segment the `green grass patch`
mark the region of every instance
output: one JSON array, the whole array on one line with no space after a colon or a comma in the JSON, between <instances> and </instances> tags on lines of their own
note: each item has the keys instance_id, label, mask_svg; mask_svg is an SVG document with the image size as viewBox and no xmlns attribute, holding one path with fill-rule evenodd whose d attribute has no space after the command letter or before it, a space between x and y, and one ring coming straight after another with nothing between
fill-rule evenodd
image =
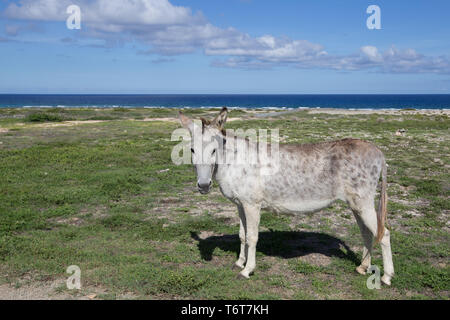
<instances>
[{"instance_id":1,"label":"green grass patch","mask_svg":"<svg viewBox=\"0 0 450 320\"><path fill-rule=\"evenodd\" d=\"M66 120L61 116L56 114L44 112L35 112L37 113L32 113L28 114L25 118L25 121L30 122L60 122Z\"/></svg>"},{"instance_id":2,"label":"green grass patch","mask_svg":"<svg viewBox=\"0 0 450 320\"><path fill-rule=\"evenodd\" d=\"M285 142L303 143L338 139L332 133L339 133L339 137L359 137L374 142L385 152L388 162L389 201L388 206L394 264L396 272L391 288L369 291L365 285L367 277L356 274L355 269L361 258L361 251L351 251L362 246L359 229L346 206L339 203L319 213L301 216L279 215L263 210L260 223L262 230L257 248L257 269L249 281L239 281L230 266L236 261L240 246L238 225L217 214L230 202L220 196L200 196L195 193L195 174L190 165L176 166L170 160L172 147L177 143L170 141L171 132L180 126L174 123L137 121L131 119L177 117L177 109L149 109L107 108L100 110L82 108L33 110L0 109L0 124L10 131L0 133L0 283L20 284L26 274L34 277L29 281L65 279L67 266L75 264L81 267L83 283L88 286L104 288L107 292L97 296L102 299L116 299L131 292L133 297L156 299L324 299L332 298L371 299L447 299L450 286L448 262L450 243L445 216L449 211L448 182L450 177L440 162L449 163L449 121L447 116L426 117L411 115L389 116L341 116L301 112L272 119L249 119L250 113L232 110L229 117L245 116L246 120L230 122L227 128L279 128ZM57 122L68 120L106 120L99 123L52 127L37 126L32 123ZM330 263L320 267L303 261L308 254L325 255ZM209 109L187 109L185 114L211 117ZM380 247L376 245L372 263L382 267ZM396 137L395 132L400 128L408 129L404 137Z\"/></svg>"}]
</instances>

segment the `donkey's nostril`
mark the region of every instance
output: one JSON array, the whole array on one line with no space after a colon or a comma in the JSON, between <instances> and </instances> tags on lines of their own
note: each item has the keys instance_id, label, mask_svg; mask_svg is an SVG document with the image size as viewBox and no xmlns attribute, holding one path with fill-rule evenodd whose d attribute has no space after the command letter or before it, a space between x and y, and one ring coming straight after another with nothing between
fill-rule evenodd
<instances>
[{"instance_id":1,"label":"donkey's nostril","mask_svg":"<svg viewBox=\"0 0 450 320\"><path fill-rule=\"evenodd\" d=\"M202 184L198 183L198 187L201 189L205 189L210 187L211 185L211 181L210 183Z\"/></svg>"},{"instance_id":2,"label":"donkey's nostril","mask_svg":"<svg viewBox=\"0 0 450 320\"><path fill-rule=\"evenodd\" d=\"M210 183L199 183L197 184L198 188L201 192L208 192L212 183L212 181L208 182Z\"/></svg>"}]
</instances>

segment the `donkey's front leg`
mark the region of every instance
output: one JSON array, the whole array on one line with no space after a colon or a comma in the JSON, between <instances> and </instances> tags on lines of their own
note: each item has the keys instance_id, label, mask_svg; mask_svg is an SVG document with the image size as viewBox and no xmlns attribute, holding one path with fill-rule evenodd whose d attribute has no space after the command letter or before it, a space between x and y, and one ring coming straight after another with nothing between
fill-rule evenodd
<instances>
[{"instance_id":1,"label":"donkey's front leg","mask_svg":"<svg viewBox=\"0 0 450 320\"><path fill-rule=\"evenodd\" d=\"M245 278L249 278L250 273L252 273L256 265L256 247L258 239L258 235L260 218L260 206L256 205L252 205L244 204L243 206L245 214L246 224L247 261L245 268L240 272L240 276Z\"/></svg>"},{"instance_id":2,"label":"donkey's front leg","mask_svg":"<svg viewBox=\"0 0 450 320\"><path fill-rule=\"evenodd\" d=\"M241 244L240 249L240 253L239 258L235 263L233 267L237 266L238 268L243 269L245 265L245 263L247 259L247 255L246 234L246 220L245 213L244 209L242 205L238 205L238 209L240 220L240 225L239 236Z\"/></svg>"}]
</instances>

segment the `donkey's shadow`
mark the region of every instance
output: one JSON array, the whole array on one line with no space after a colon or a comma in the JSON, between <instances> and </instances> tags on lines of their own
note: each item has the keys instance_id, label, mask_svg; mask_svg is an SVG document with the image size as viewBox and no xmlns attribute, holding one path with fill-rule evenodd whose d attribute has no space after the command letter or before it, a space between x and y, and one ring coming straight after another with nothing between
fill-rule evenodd
<instances>
[{"instance_id":1,"label":"donkey's shadow","mask_svg":"<svg viewBox=\"0 0 450 320\"><path fill-rule=\"evenodd\" d=\"M323 233L296 231L276 231L271 230L259 233L259 239L257 245L257 251L267 256L286 258L284 259L304 256L313 253L318 253L330 257L336 257L352 261L355 265L359 265L359 260L355 253L341 240L337 238ZM208 261L212 260L212 254L217 247L223 251L235 253L237 259L240 249L240 240L238 235L211 236L205 239L200 239L196 232L191 232L191 237L198 242L198 248L203 259Z\"/></svg>"}]
</instances>

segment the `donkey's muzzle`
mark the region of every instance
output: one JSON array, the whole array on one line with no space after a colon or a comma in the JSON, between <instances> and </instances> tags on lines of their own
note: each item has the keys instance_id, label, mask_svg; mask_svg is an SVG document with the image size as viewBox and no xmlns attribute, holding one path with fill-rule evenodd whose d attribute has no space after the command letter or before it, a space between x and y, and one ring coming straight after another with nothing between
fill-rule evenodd
<instances>
[{"instance_id":1,"label":"donkey's muzzle","mask_svg":"<svg viewBox=\"0 0 450 320\"><path fill-rule=\"evenodd\" d=\"M203 184L198 183L197 185L198 189L201 194L205 194L209 193L212 182L211 180L209 183Z\"/></svg>"}]
</instances>

